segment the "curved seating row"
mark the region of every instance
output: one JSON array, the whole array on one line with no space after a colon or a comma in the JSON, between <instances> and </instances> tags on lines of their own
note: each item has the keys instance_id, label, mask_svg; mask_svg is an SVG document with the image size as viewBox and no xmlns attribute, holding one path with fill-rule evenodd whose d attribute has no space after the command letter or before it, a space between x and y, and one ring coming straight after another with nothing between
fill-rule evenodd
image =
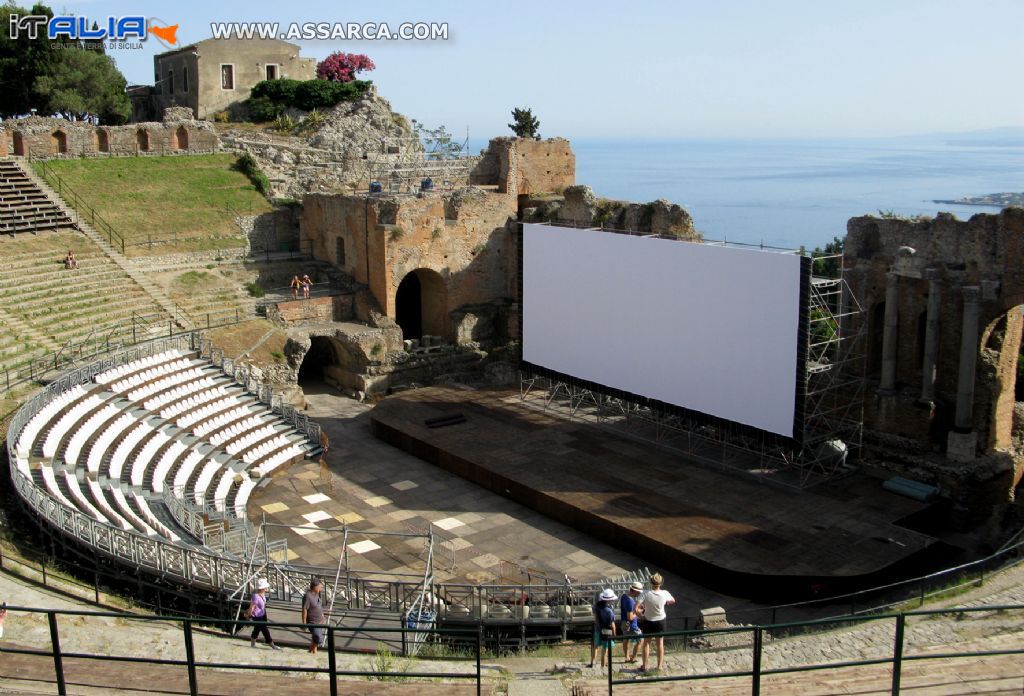
<instances>
[{"instance_id":1,"label":"curved seating row","mask_svg":"<svg viewBox=\"0 0 1024 696\"><path fill-rule=\"evenodd\" d=\"M162 537L176 543L196 543L186 532L177 527L161 498L169 486L181 491L189 501L243 518L249 498L264 476L306 452L305 437L291 429L205 362L177 351L168 351L99 373L93 385L77 385L44 406L24 427L18 440L16 468L57 500L104 523L152 537ZM33 463L33 455L41 452L45 461Z\"/></svg>"}]
</instances>

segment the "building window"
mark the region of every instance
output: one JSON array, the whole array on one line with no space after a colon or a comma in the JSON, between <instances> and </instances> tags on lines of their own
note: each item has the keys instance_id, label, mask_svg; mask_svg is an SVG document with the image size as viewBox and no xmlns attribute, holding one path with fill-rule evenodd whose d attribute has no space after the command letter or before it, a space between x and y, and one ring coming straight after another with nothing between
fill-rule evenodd
<instances>
[{"instance_id":1,"label":"building window","mask_svg":"<svg viewBox=\"0 0 1024 696\"><path fill-rule=\"evenodd\" d=\"M336 240L336 264L339 266L344 267L346 263L346 259L345 242L343 237L339 236Z\"/></svg>"},{"instance_id":2,"label":"building window","mask_svg":"<svg viewBox=\"0 0 1024 696\"><path fill-rule=\"evenodd\" d=\"M166 79L167 93L169 94L173 93L174 89L174 74L173 70L168 70Z\"/></svg>"},{"instance_id":3,"label":"building window","mask_svg":"<svg viewBox=\"0 0 1024 696\"><path fill-rule=\"evenodd\" d=\"M279 66L275 64L269 64L265 66L266 70L266 80L274 80L278 79L279 75Z\"/></svg>"},{"instance_id":4,"label":"building window","mask_svg":"<svg viewBox=\"0 0 1024 696\"><path fill-rule=\"evenodd\" d=\"M234 90L234 66L231 64L221 64L221 74L222 90Z\"/></svg>"},{"instance_id":5,"label":"building window","mask_svg":"<svg viewBox=\"0 0 1024 696\"><path fill-rule=\"evenodd\" d=\"M182 83L182 91L188 92L189 88L188 78L189 78L187 66L183 68Z\"/></svg>"}]
</instances>

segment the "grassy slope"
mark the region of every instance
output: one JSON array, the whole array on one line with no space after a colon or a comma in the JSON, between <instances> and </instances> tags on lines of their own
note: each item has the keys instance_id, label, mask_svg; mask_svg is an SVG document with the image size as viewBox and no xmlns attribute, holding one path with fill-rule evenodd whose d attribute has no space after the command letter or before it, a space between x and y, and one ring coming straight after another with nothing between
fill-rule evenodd
<instances>
[{"instance_id":1,"label":"grassy slope","mask_svg":"<svg viewBox=\"0 0 1024 696\"><path fill-rule=\"evenodd\" d=\"M90 158L53 161L48 164L85 202L91 205L118 231L129 241L166 240L177 238L178 244L154 246L152 253L167 253L179 250L211 249L242 245L242 241L233 219L236 214L258 214L272 210L269 202L257 192L245 176L231 169L237 157L228 154L194 156ZM150 253L147 247L132 246L129 254Z\"/></svg>"}]
</instances>

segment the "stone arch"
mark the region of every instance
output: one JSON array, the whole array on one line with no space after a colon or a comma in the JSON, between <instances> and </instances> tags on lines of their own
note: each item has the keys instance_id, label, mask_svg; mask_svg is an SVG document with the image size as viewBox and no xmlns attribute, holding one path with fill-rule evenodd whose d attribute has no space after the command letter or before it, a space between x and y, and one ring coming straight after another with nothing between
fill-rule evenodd
<instances>
[{"instance_id":1,"label":"stone arch","mask_svg":"<svg viewBox=\"0 0 1024 696\"><path fill-rule=\"evenodd\" d=\"M329 386L337 389L358 391L366 388L359 375L364 372L369 362L365 348L356 342L351 342L334 335L310 335L308 337L308 348L305 341L299 340L295 347L299 350L290 350L288 345L294 345L290 339L284 350L294 356L297 372L298 383L305 388L325 383Z\"/></svg>"},{"instance_id":2,"label":"stone arch","mask_svg":"<svg viewBox=\"0 0 1024 696\"><path fill-rule=\"evenodd\" d=\"M66 154L68 150L67 139L67 134L60 130L57 130L52 133L50 138L51 144L51 154Z\"/></svg>"},{"instance_id":3,"label":"stone arch","mask_svg":"<svg viewBox=\"0 0 1024 696\"><path fill-rule=\"evenodd\" d=\"M175 131L173 135L173 149L180 150L189 150L189 134L187 129L183 126L179 126Z\"/></svg>"},{"instance_id":4,"label":"stone arch","mask_svg":"<svg viewBox=\"0 0 1024 696\"><path fill-rule=\"evenodd\" d=\"M1004 449L1012 447L1013 423L1016 400L1016 386L1024 318L1021 307L1015 307L993 319L983 328L980 345L980 368L978 376L989 383L988 389L990 413L988 426L989 434L987 449Z\"/></svg>"},{"instance_id":5,"label":"stone arch","mask_svg":"<svg viewBox=\"0 0 1024 696\"><path fill-rule=\"evenodd\" d=\"M148 152L150 149L150 140L148 131L144 129L138 129L136 133L136 146L138 151L143 152Z\"/></svg>"},{"instance_id":6,"label":"stone arch","mask_svg":"<svg viewBox=\"0 0 1024 696\"><path fill-rule=\"evenodd\" d=\"M95 132L96 150L99 152L110 152L110 141L108 132L104 129L97 129Z\"/></svg>"},{"instance_id":7,"label":"stone arch","mask_svg":"<svg viewBox=\"0 0 1024 696\"><path fill-rule=\"evenodd\" d=\"M334 342L331 338L324 336L310 336L310 347L303 357L298 369L298 380L300 384L315 381L323 381L326 375L327 368L339 364L338 353Z\"/></svg>"},{"instance_id":8,"label":"stone arch","mask_svg":"<svg viewBox=\"0 0 1024 696\"><path fill-rule=\"evenodd\" d=\"M419 268L405 275L395 292L395 321L401 326L404 339L418 339L425 335L430 335L447 337L447 289L445 281L439 273L430 269Z\"/></svg>"},{"instance_id":9,"label":"stone arch","mask_svg":"<svg viewBox=\"0 0 1024 696\"><path fill-rule=\"evenodd\" d=\"M13 154L17 156L27 156L24 137L21 132L15 132L13 135Z\"/></svg>"}]
</instances>

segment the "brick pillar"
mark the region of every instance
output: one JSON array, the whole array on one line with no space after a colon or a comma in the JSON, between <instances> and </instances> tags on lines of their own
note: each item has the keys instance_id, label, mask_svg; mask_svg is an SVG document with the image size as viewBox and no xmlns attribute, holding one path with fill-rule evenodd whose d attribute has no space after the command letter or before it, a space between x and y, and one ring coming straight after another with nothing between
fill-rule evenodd
<instances>
[{"instance_id":1,"label":"brick pillar","mask_svg":"<svg viewBox=\"0 0 1024 696\"><path fill-rule=\"evenodd\" d=\"M891 391L895 389L896 360L896 352L898 336L898 275L893 271L888 271L886 278L886 298L882 354L882 368L880 389L884 391Z\"/></svg>"},{"instance_id":2,"label":"brick pillar","mask_svg":"<svg viewBox=\"0 0 1024 696\"><path fill-rule=\"evenodd\" d=\"M927 305L922 375L921 402L929 405L934 403L936 379L936 369L938 346L939 319L941 296L939 273L938 269L925 269L924 276L929 282L929 291Z\"/></svg>"},{"instance_id":3,"label":"brick pillar","mask_svg":"<svg viewBox=\"0 0 1024 696\"><path fill-rule=\"evenodd\" d=\"M978 353L980 288L976 286L962 287L963 297L963 317L956 407L954 430L949 433L947 445L947 458L959 462L968 462L974 460L978 434L973 429L973 410L976 366Z\"/></svg>"}]
</instances>

